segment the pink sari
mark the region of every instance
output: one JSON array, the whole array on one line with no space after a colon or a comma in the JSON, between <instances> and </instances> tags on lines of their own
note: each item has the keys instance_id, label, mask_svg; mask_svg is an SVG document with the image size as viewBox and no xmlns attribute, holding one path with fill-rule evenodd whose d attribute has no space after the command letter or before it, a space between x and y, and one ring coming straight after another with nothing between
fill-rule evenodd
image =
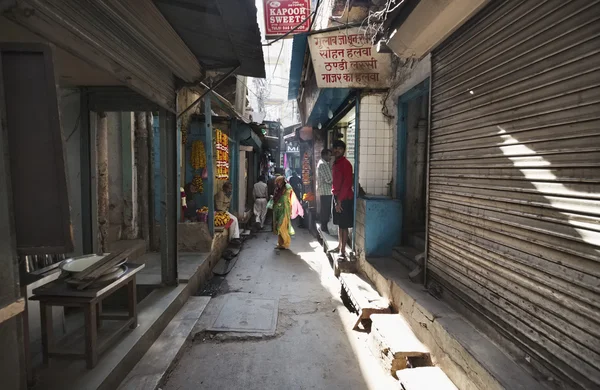
<instances>
[{"instance_id":1,"label":"pink sari","mask_svg":"<svg viewBox=\"0 0 600 390\"><path fill-rule=\"evenodd\" d=\"M303 208L294 191L291 191L291 219L294 219L298 217L298 216L302 217L304 216L304 212Z\"/></svg>"}]
</instances>

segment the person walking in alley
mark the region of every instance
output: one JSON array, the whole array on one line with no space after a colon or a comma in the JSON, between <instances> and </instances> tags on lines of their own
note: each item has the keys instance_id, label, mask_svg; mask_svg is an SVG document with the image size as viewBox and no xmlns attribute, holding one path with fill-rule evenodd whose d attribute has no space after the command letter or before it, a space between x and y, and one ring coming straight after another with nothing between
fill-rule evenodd
<instances>
[{"instance_id":1,"label":"person walking in alley","mask_svg":"<svg viewBox=\"0 0 600 390\"><path fill-rule=\"evenodd\" d=\"M317 194L320 199L320 210L319 219L322 232L329 234L328 227L328 223L331 215L332 199L332 181L333 181L331 169L329 163L331 159L331 151L327 149L323 149L321 152L321 158L317 165Z\"/></svg>"},{"instance_id":2,"label":"person walking in alley","mask_svg":"<svg viewBox=\"0 0 600 390\"><path fill-rule=\"evenodd\" d=\"M230 213L229 209L231 205L232 188L232 184L229 182L225 182L222 187L222 190L218 192L215 196L215 210L217 211L226 212L229 216L231 218L232 222L229 228L229 241L235 242L239 241L240 235L239 225L237 217Z\"/></svg>"},{"instance_id":3,"label":"person walking in alley","mask_svg":"<svg viewBox=\"0 0 600 390\"><path fill-rule=\"evenodd\" d=\"M265 181L264 176L260 176L258 182L254 184L253 191L254 203L254 207L255 223L259 225L261 230L263 229L266 216L267 212L267 207L268 187Z\"/></svg>"},{"instance_id":4,"label":"person walking in alley","mask_svg":"<svg viewBox=\"0 0 600 390\"><path fill-rule=\"evenodd\" d=\"M292 186L288 184L284 176L278 176L275 181L275 187L273 199L273 232L278 235L278 243L275 249L288 249L291 242L291 236L295 234L291 221L298 216L303 216L303 210L293 190Z\"/></svg>"},{"instance_id":5,"label":"person walking in alley","mask_svg":"<svg viewBox=\"0 0 600 390\"><path fill-rule=\"evenodd\" d=\"M292 187L297 199L301 201L303 197L303 185L302 180L298 171L294 170L290 179L289 177L289 183ZM301 217L299 222L298 227L303 228L304 226L304 221Z\"/></svg>"},{"instance_id":6,"label":"person walking in alley","mask_svg":"<svg viewBox=\"0 0 600 390\"><path fill-rule=\"evenodd\" d=\"M331 252L339 252L340 258L346 258L346 246L348 239L348 229L353 227L354 202L353 183L353 171L351 163L345 158L346 144L340 140L336 140L333 145L333 155L335 159L332 169L332 182L333 208L333 223L338 226L339 230L338 237L339 242L338 247Z\"/></svg>"}]
</instances>

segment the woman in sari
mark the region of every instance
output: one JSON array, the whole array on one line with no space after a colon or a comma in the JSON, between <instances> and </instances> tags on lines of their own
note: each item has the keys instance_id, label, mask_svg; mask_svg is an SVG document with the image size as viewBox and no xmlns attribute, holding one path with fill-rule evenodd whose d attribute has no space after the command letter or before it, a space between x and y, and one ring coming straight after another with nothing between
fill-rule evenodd
<instances>
[{"instance_id":1,"label":"woman in sari","mask_svg":"<svg viewBox=\"0 0 600 390\"><path fill-rule=\"evenodd\" d=\"M291 236L295 234L291 221L299 215L303 216L303 210L296 196L292 187L287 182L284 176L278 176L275 180L275 189L273 199L273 227L274 233L278 235L278 244L275 249L288 249L291 242Z\"/></svg>"}]
</instances>

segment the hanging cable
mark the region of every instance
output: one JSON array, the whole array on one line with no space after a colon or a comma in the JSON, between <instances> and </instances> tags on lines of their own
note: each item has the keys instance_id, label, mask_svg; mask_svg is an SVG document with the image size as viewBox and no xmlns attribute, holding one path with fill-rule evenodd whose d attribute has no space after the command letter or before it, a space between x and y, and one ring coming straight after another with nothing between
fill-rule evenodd
<instances>
[{"instance_id":1,"label":"hanging cable","mask_svg":"<svg viewBox=\"0 0 600 390\"><path fill-rule=\"evenodd\" d=\"M312 31L313 26L315 22L316 18L321 2L321 0L317 0L317 5L316 3L314 14L315 16L311 21L309 28L309 32Z\"/></svg>"}]
</instances>

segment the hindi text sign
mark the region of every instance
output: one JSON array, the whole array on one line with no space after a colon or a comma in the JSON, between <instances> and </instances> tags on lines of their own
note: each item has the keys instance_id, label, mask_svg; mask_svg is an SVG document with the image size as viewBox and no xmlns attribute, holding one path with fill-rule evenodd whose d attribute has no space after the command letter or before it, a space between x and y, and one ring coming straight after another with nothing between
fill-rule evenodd
<instances>
[{"instance_id":1,"label":"hindi text sign","mask_svg":"<svg viewBox=\"0 0 600 390\"><path fill-rule=\"evenodd\" d=\"M265 34L267 39L273 39L281 36L293 30L296 26L300 25L290 36L294 34L308 32L310 25L310 17L311 9L310 0L264 0L265 28Z\"/></svg>"},{"instance_id":2,"label":"hindi text sign","mask_svg":"<svg viewBox=\"0 0 600 390\"><path fill-rule=\"evenodd\" d=\"M391 76L391 54L379 54L366 36L354 28L308 36L310 52L317 81L318 88L372 88L376 89L389 87L389 80Z\"/></svg>"}]
</instances>

